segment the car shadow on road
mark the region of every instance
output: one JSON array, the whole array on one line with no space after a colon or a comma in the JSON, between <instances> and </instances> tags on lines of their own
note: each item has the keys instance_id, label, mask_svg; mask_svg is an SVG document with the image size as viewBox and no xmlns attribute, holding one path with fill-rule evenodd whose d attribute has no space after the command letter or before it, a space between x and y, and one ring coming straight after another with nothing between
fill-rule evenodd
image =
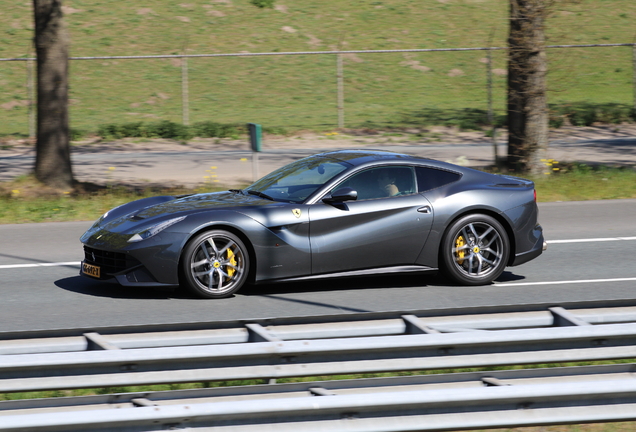
<instances>
[{"instance_id":1,"label":"car shadow on road","mask_svg":"<svg viewBox=\"0 0 636 432\"><path fill-rule=\"evenodd\" d=\"M268 283L256 285L247 284L236 295L245 297L274 295L309 292L326 292L374 289L442 287L456 287L457 284L449 280L440 273L426 273L394 274L381 276L349 277L286 282ZM127 299L145 299L154 300L169 299L200 300L186 290L179 288L175 289L158 287L124 287L113 281L96 281L78 275L55 281L55 285L62 289L80 294L99 297ZM524 276L505 271L495 282L506 282L522 280Z\"/></svg>"},{"instance_id":2,"label":"car shadow on road","mask_svg":"<svg viewBox=\"0 0 636 432\"><path fill-rule=\"evenodd\" d=\"M496 282L507 282L518 281L526 279L525 276L519 275L508 271L504 271L495 281Z\"/></svg>"},{"instance_id":3,"label":"car shadow on road","mask_svg":"<svg viewBox=\"0 0 636 432\"><path fill-rule=\"evenodd\" d=\"M428 274L391 275L386 276L337 278L303 281L270 283L244 286L237 295L244 296L273 295L290 293L339 291L375 288L407 287L424 287L429 285L440 286L453 285L440 276ZM184 289L173 289L157 287L123 287L113 281L102 281L92 280L78 275L73 277L66 278L55 281L55 285L62 289L80 294L99 297L131 299L196 299Z\"/></svg>"},{"instance_id":4,"label":"car shadow on road","mask_svg":"<svg viewBox=\"0 0 636 432\"><path fill-rule=\"evenodd\" d=\"M185 299L190 298L194 298L179 290L174 290L158 287L125 287L120 285L114 281L101 281L93 280L78 275L77 276L60 279L54 282L57 287L68 291L80 294L98 297L125 299L144 299L155 300L181 298Z\"/></svg>"},{"instance_id":5,"label":"car shadow on road","mask_svg":"<svg viewBox=\"0 0 636 432\"><path fill-rule=\"evenodd\" d=\"M254 285L246 285L238 294L248 296L255 295L268 295L315 291L335 291L377 288L398 288L457 287L458 284L450 280L440 273L428 272L424 273L396 274L381 276L376 275L360 277L333 278ZM523 280L525 277L505 270L495 282L507 282Z\"/></svg>"},{"instance_id":6,"label":"car shadow on road","mask_svg":"<svg viewBox=\"0 0 636 432\"><path fill-rule=\"evenodd\" d=\"M247 296L256 295L264 295L324 291L322 292L334 291L353 290L375 288L410 287L425 287L429 285L446 285L451 283L444 280L443 277L432 273L419 273L417 274L394 274L382 276L347 277L270 283L255 285L248 285L242 288L239 294Z\"/></svg>"}]
</instances>

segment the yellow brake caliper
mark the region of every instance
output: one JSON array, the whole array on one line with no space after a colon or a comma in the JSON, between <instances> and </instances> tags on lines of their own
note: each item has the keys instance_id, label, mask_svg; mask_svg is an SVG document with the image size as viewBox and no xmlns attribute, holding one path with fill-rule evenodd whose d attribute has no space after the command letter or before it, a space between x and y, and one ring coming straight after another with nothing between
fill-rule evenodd
<instances>
[{"instance_id":1,"label":"yellow brake caliper","mask_svg":"<svg viewBox=\"0 0 636 432\"><path fill-rule=\"evenodd\" d=\"M236 260L235 255L231 249L227 249L227 258L230 263L233 267L237 265L237 261ZM232 267L228 267L227 269L228 279L232 278L236 270Z\"/></svg>"},{"instance_id":2,"label":"yellow brake caliper","mask_svg":"<svg viewBox=\"0 0 636 432\"><path fill-rule=\"evenodd\" d=\"M460 235L456 240L455 244L457 260L458 265L462 265L465 257L465 251L464 249L460 250L457 250L461 248L466 245L464 238Z\"/></svg>"}]
</instances>

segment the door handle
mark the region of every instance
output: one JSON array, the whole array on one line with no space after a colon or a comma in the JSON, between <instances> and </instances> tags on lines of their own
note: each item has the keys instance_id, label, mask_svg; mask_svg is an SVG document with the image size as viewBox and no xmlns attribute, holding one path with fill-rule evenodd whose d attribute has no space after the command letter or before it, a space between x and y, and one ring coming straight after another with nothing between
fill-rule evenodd
<instances>
[{"instance_id":1,"label":"door handle","mask_svg":"<svg viewBox=\"0 0 636 432\"><path fill-rule=\"evenodd\" d=\"M431 213L431 207L427 205L428 206L424 206L417 209L418 212L423 213L427 213L425 214Z\"/></svg>"}]
</instances>

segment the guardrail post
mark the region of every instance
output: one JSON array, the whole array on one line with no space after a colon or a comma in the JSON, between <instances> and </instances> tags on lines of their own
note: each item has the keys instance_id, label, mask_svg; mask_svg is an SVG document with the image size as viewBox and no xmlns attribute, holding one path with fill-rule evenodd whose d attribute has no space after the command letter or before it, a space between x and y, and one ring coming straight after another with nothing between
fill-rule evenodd
<instances>
[{"instance_id":1,"label":"guardrail post","mask_svg":"<svg viewBox=\"0 0 636 432\"><path fill-rule=\"evenodd\" d=\"M249 323L251 324L245 324L249 334L248 341L251 342L278 342L282 340L274 336L259 324Z\"/></svg>"},{"instance_id":2,"label":"guardrail post","mask_svg":"<svg viewBox=\"0 0 636 432\"><path fill-rule=\"evenodd\" d=\"M405 324L405 334L433 334L440 333L439 331L429 327L425 325L421 322L417 316L413 315L402 315L401 317Z\"/></svg>"},{"instance_id":3,"label":"guardrail post","mask_svg":"<svg viewBox=\"0 0 636 432\"><path fill-rule=\"evenodd\" d=\"M85 333L84 336L87 341L87 350L120 350L121 348L107 341L101 334L92 332L94 333Z\"/></svg>"},{"instance_id":4,"label":"guardrail post","mask_svg":"<svg viewBox=\"0 0 636 432\"><path fill-rule=\"evenodd\" d=\"M552 313L554 321L554 326L560 327L573 326L587 326L591 325L591 324L575 316L575 315L561 307L552 307L548 309Z\"/></svg>"}]
</instances>

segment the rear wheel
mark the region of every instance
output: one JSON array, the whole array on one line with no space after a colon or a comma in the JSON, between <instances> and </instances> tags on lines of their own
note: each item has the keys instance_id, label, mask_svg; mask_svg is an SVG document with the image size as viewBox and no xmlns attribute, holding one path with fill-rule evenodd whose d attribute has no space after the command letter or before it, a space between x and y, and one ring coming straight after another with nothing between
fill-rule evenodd
<instances>
[{"instance_id":1,"label":"rear wheel","mask_svg":"<svg viewBox=\"0 0 636 432\"><path fill-rule=\"evenodd\" d=\"M500 276L506 265L509 255L509 239L503 226L494 218L483 214L474 214L460 218L449 227L442 242L441 251L441 259L443 270L447 276L463 285L479 285L488 284Z\"/></svg>"},{"instance_id":2,"label":"rear wheel","mask_svg":"<svg viewBox=\"0 0 636 432\"><path fill-rule=\"evenodd\" d=\"M246 247L236 235L223 230L213 230L199 234L190 241L184 249L182 261L182 273L189 289L199 297L210 298L222 298L230 296L241 288L247 278L249 270L249 258Z\"/></svg>"}]
</instances>

